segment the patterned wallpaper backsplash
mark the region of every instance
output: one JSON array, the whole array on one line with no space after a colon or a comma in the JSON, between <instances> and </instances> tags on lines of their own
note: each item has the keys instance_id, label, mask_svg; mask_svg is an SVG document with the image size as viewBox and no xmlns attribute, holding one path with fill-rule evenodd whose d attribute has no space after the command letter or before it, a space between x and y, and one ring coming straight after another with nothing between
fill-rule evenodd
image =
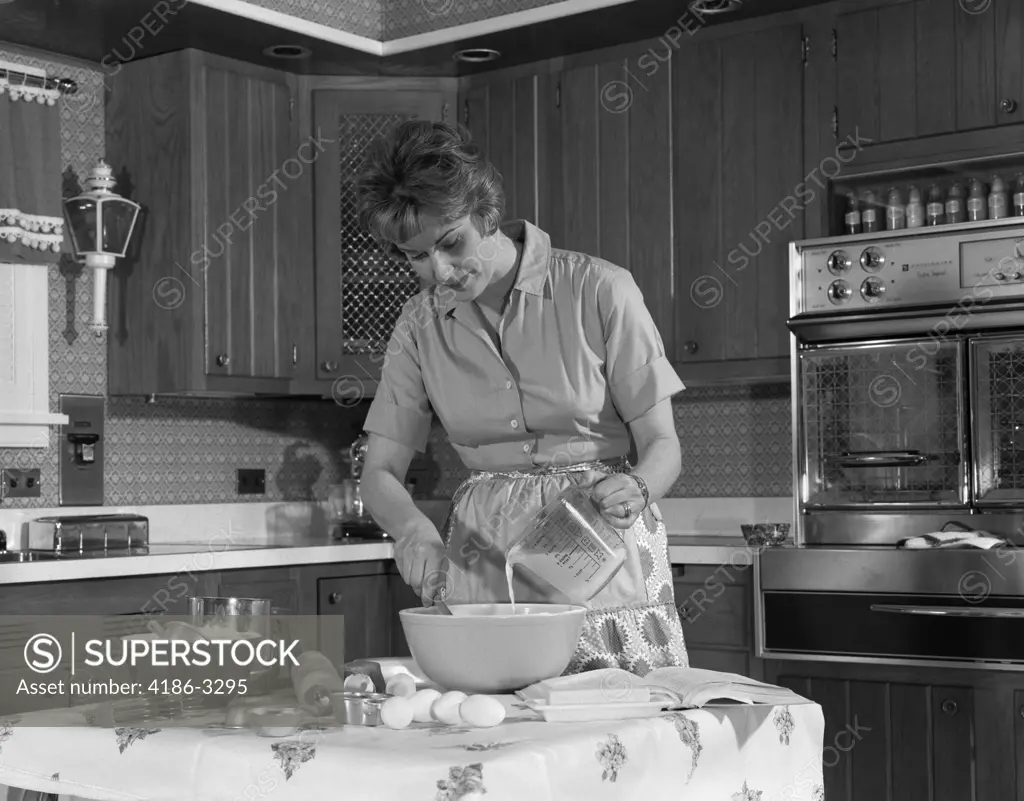
<instances>
[{"instance_id":1,"label":"patterned wallpaper backsplash","mask_svg":"<svg viewBox=\"0 0 1024 801\"><path fill-rule=\"evenodd\" d=\"M172 504L321 499L347 469L340 454L360 431L367 404L347 410L327 401L160 400L152 405L141 399L110 398L106 407L106 505ZM672 497L733 497L784 496L790 494L790 420L788 387L764 387L687 390L673 405L683 452L684 470L670 493ZM91 282L74 263L65 261L51 269L49 323L51 409L57 410L59 393L106 394L106 341L90 334L86 326L91 310ZM101 103L62 104L62 165L71 186L82 180L104 151L104 117ZM439 426L435 426L426 455L415 463L419 498L449 499L466 471ZM0 467L42 468L42 496L37 499L6 499L5 506L53 507L58 505L56 428L49 449L0 449ZM39 54L36 58L0 50L0 59L28 64L79 81L80 93L101 93L101 72ZM267 495L237 496L235 486L236 467L265 468L267 477Z\"/></svg>"}]
</instances>

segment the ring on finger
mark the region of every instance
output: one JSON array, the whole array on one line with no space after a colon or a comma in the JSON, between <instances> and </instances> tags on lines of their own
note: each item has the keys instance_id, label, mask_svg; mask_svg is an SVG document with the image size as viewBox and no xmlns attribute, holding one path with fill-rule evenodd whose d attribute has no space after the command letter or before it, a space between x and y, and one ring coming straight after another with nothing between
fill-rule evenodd
<instances>
[{"instance_id":1,"label":"ring on finger","mask_svg":"<svg viewBox=\"0 0 1024 801\"><path fill-rule=\"evenodd\" d=\"M631 515L631 508L629 502L623 502L622 504L625 518L629 518Z\"/></svg>"}]
</instances>

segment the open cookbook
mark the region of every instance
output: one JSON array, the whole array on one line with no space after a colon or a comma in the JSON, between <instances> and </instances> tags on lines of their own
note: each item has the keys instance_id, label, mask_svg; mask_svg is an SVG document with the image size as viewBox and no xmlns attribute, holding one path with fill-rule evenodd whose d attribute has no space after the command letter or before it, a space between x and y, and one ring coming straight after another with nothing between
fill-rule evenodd
<instances>
[{"instance_id":1,"label":"open cookbook","mask_svg":"<svg viewBox=\"0 0 1024 801\"><path fill-rule=\"evenodd\" d=\"M617 668L602 669L538 682L515 694L531 708L541 712L545 709L587 706L656 706L662 709L690 709L701 708L714 702L778 705L807 703L805 699L788 689L758 681L741 675L688 667L665 667L654 670L642 677Z\"/></svg>"}]
</instances>

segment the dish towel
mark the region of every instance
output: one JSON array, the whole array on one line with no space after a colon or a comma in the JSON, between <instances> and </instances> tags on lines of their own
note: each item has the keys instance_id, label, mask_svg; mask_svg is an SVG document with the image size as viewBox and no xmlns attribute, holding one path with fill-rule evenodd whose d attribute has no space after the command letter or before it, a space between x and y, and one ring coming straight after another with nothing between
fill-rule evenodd
<instances>
[{"instance_id":1,"label":"dish towel","mask_svg":"<svg viewBox=\"0 0 1024 801\"><path fill-rule=\"evenodd\" d=\"M969 548L990 549L999 545L1008 545L1007 541L983 531L940 531L903 539L897 543L897 547L912 549Z\"/></svg>"},{"instance_id":2,"label":"dish towel","mask_svg":"<svg viewBox=\"0 0 1024 801\"><path fill-rule=\"evenodd\" d=\"M542 680L515 693L523 701L557 706L620 703L644 703L652 700L650 687L640 683L639 678L613 667Z\"/></svg>"}]
</instances>

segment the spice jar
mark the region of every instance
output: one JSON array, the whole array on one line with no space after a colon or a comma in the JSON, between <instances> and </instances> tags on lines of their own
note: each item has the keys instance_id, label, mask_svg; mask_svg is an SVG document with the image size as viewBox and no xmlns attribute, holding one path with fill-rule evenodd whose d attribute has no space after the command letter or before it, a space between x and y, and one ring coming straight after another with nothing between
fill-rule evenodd
<instances>
[{"instance_id":1,"label":"spice jar","mask_svg":"<svg viewBox=\"0 0 1024 801\"><path fill-rule=\"evenodd\" d=\"M948 194L945 207L946 211L946 220L947 224L954 224L966 222L966 211L964 207L964 190L960 183L954 183Z\"/></svg>"},{"instance_id":2,"label":"spice jar","mask_svg":"<svg viewBox=\"0 0 1024 801\"><path fill-rule=\"evenodd\" d=\"M1013 198L1014 216L1024 216L1024 173L1019 173L1016 179L1013 192Z\"/></svg>"},{"instance_id":3,"label":"spice jar","mask_svg":"<svg viewBox=\"0 0 1024 801\"><path fill-rule=\"evenodd\" d=\"M886 230L898 230L904 228L905 224L905 209L900 191L895 186L889 189L886 210Z\"/></svg>"},{"instance_id":4,"label":"spice jar","mask_svg":"<svg viewBox=\"0 0 1024 801\"><path fill-rule=\"evenodd\" d=\"M861 215L858 200L856 194L851 191L846 194L847 207L844 219L844 230L847 235L858 234L861 232Z\"/></svg>"},{"instance_id":5,"label":"spice jar","mask_svg":"<svg viewBox=\"0 0 1024 801\"><path fill-rule=\"evenodd\" d=\"M945 217L945 207L943 199L942 190L935 183L929 188L926 209L926 217L928 226L937 226L943 224Z\"/></svg>"},{"instance_id":6,"label":"spice jar","mask_svg":"<svg viewBox=\"0 0 1024 801\"><path fill-rule=\"evenodd\" d=\"M871 233L880 231L880 223L878 215L877 202L873 191L868 190L863 193L861 201L862 209L861 215L862 229L864 233Z\"/></svg>"},{"instance_id":7,"label":"spice jar","mask_svg":"<svg viewBox=\"0 0 1024 801\"><path fill-rule=\"evenodd\" d=\"M973 222L982 221L987 218L987 204L984 183L975 178L970 181L967 203L967 216L969 221Z\"/></svg>"},{"instance_id":8,"label":"spice jar","mask_svg":"<svg viewBox=\"0 0 1024 801\"><path fill-rule=\"evenodd\" d=\"M906 228L917 228L924 226L925 216L925 209L920 192L916 186L911 186L909 190L908 203L906 209Z\"/></svg>"},{"instance_id":9,"label":"spice jar","mask_svg":"<svg viewBox=\"0 0 1024 801\"><path fill-rule=\"evenodd\" d=\"M1002 219L1008 217L1008 201L1006 185L998 175L993 175L988 200L988 215L990 219Z\"/></svg>"}]
</instances>

